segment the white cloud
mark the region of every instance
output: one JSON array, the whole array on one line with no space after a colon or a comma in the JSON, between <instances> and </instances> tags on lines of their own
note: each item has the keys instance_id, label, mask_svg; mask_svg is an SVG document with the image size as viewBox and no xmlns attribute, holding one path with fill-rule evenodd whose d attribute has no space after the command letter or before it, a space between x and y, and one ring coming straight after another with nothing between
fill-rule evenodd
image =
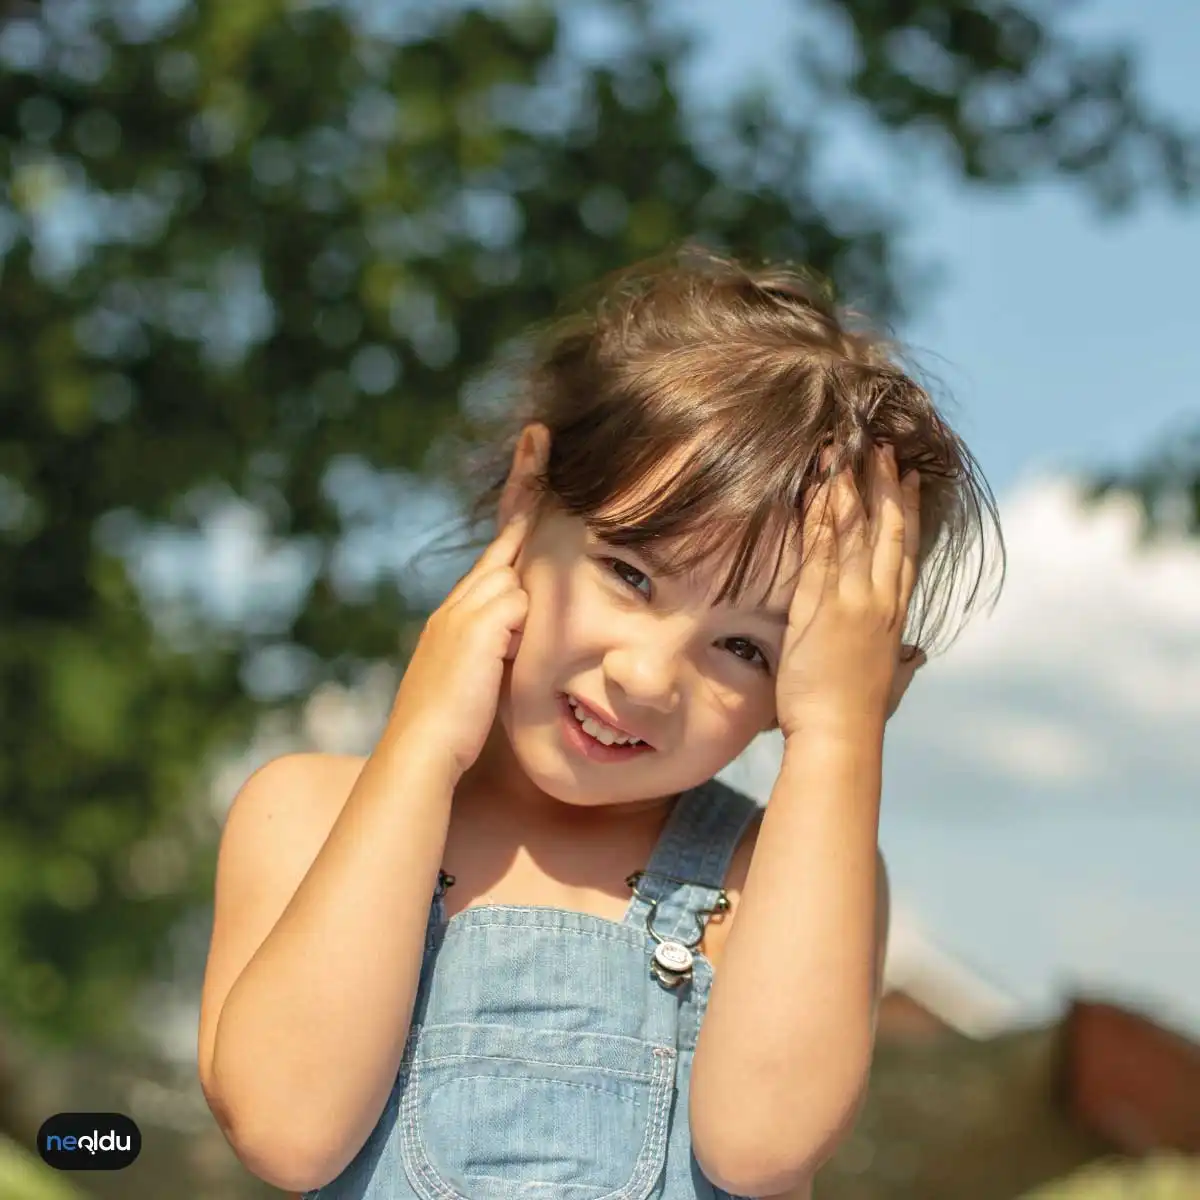
<instances>
[{"instance_id":1,"label":"white cloud","mask_svg":"<svg viewBox=\"0 0 1200 1200\"><path fill-rule=\"evenodd\" d=\"M1002 598L994 613L973 623L945 662L950 671L964 674L984 665L1007 669L1067 661L1112 686L1147 650L1156 655L1187 649L1200 661L1200 545L1180 539L1138 546L1139 515L1133 501L1115 495L1093 507L1085 506L1078 487L1068 480L1037 480L1002 506L1001 519L1009 550L1009 572ZM1200 708L1200 690L1194 695Z\"/></svg>"},{"instance_id":2,"label":"white cloud","mask_svg":"<svg viewBox=\"0 0 1200 1200\"><path fill-rule=\"evenodd\" d=\"M1038 1018L1051 1015L1067 991L1093 990L1200 1030L1200 955L1185 951L1200 941L1200 630L1200 544L1180 540L1145 549L1137 545L1137 511L1119 499L1088 509L1069 480L1033 480L1000 505L1009 558L1006 585L994 612L976 616L951 648L921 671L888 731L881 840L888 858L897 906L914 911L935 942L996 981ZM777 736L765 736L723 775L762 799L769 795L782 748Z\"/></svg>"},{"instance_id":3,"label":"white cloud","mask_svg":"<svg viewBox=\"0 0 1200 1200\"><path fill-rule=\"evenodd\" d=\"M934 759L979 773L984 792L1038 786L1091 803L1142 802L1151 788L1166 802L1200 799L1200 545L1179 538L1160 545L1138 546L1138 515L1130 501L1114 498L1093 509L1084 506L1078 489L1069 481L1037 480L1012 497L1000 513L1010 556L1004 590L995 611L976 615L944 657L936 657L919 676L896 721L889 744L902 760Z\"/></svg>"},{"instance_id":4,"label":"white cloud","mask_svg":"<svg viewBox=\"0 0 1200 1200\"><path fill-rule=\"evenodd\" d=\"M979 756L981 764L1024 783L1056 786L1094 779L1101 771L1101 764L1086 735L1065 720L1055 721L1005 712L986 715L976 731L972 748Z\"/></svg>"}]
</instances>

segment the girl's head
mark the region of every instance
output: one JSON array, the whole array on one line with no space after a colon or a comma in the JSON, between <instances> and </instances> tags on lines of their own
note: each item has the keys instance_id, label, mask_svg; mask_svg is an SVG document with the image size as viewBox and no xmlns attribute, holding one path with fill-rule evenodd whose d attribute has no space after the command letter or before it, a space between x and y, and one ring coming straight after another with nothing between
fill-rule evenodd
<instances>
[{"instance_id":1,"label":"girl's head","mask_svg":"<svg viewBox=\"0 0 1200 1200\"><path fill-rule=\"evenodd\" d=\"M785 625L753 610L760 605L785 614L802 558L800 506L826 444L836 448L835 470L848 460L862 486L872 445L891 442L901 474L914 466L922 474L920 570L905 641L930 648L959 600L965 616L978 601L987 565L984 536L990 526L1003 559L994 499L969 451L883 341L849 322L807 278L783 267L754 270L713 254L690 250L632 268L607 281L583 311L547 327L534 340L510 426L467 464L476 480L486 471L470 515L493 527L523 505L538 515L518 564L530 601L523 638L499 710L517 758L536 786L575 803L606 803L672 793L713 775L774 721L774 671ZM557 698L565 691L604 709L659 749L618 767L582 764L561 751Z\"/></svg>"}]
</instances>

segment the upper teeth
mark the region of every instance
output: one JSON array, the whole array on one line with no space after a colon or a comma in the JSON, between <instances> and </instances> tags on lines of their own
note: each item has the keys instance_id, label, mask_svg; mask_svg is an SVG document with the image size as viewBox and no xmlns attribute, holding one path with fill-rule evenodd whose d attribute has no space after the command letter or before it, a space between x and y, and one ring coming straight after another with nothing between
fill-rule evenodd
<instances>
[{"instance_id":1,"label":"upper teeth","mask_svg":"<svg viewBox=\"0 0 1200 1200\"><path fill-rule=\"evenodd\" d=\"M583 709L573 697L567 696L568 701L577 719L586 733L605 745L620 744L626 744L633 745L642 744L641 739L628 736L598 721Z\"/></svg>"}]
</instances>

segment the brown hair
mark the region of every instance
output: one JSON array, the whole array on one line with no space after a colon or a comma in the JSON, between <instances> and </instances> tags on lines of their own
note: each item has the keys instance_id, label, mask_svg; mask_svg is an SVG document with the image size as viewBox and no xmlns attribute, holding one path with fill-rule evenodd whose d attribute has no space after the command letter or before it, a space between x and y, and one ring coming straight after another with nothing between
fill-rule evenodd
<instances>
[{"instance_id":1,"label":"brown hair","mask_svg":"<svg viewBox=\"0 0 1200 1200\"><path fill-rule=\"evenodd\" d=\"M989 524L999 547L1002 583L1004 550L994 498L969 450L943 419L929 394L900 363L893 345L859 326L808 273L780 265L753 270L729 258L691 246L626 269L603 281L582 309L535 331L515 372L517 401L495 415L469 418L475 449L454 454L469 494L468 522L486 524L485 541L494 536L494 520L520 430L528 422L544 423L552 434L549 461L538 483L543 500L587 521L594 532L614 545L647 548L672 573L689 571L710 555L734 550L731 567L713 603L740 596L748 578L757 578L768 546L783 548L782 532L796 525L823 446L831 443L838 451L833 470L849 462L861 491L870 450L875 443L892 443L901 475L913 467L921 472L921 541L918 579L909 613L907 641L927 648L942 629L972 555L979 567L963 601L963 617L975 606L986 571L985 536Z\"/></svg>"}]
</instances>

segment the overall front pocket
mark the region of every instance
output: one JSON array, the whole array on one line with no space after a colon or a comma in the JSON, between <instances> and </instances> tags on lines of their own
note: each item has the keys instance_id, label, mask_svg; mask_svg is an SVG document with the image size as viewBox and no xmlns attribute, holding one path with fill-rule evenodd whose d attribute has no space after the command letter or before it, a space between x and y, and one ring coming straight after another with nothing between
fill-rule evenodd
<instances>
[{"instance_id":1,"label":"overall front pocket","mask_svg":"<svg viewBox=\"0 0 1200 1200\"><path fill-rule=\"evenodd\" d=\"M434 1025L415 1030L404 1059L399 1118L402 1161L413 1187L426 1200L510 1200L515 1196L595 1200L645 1200L661 1173L665 1160L676 1067L676 1049L635 1038L595 1033L540 1031L500 1025Z\"/></svg>"}]
</instances>

